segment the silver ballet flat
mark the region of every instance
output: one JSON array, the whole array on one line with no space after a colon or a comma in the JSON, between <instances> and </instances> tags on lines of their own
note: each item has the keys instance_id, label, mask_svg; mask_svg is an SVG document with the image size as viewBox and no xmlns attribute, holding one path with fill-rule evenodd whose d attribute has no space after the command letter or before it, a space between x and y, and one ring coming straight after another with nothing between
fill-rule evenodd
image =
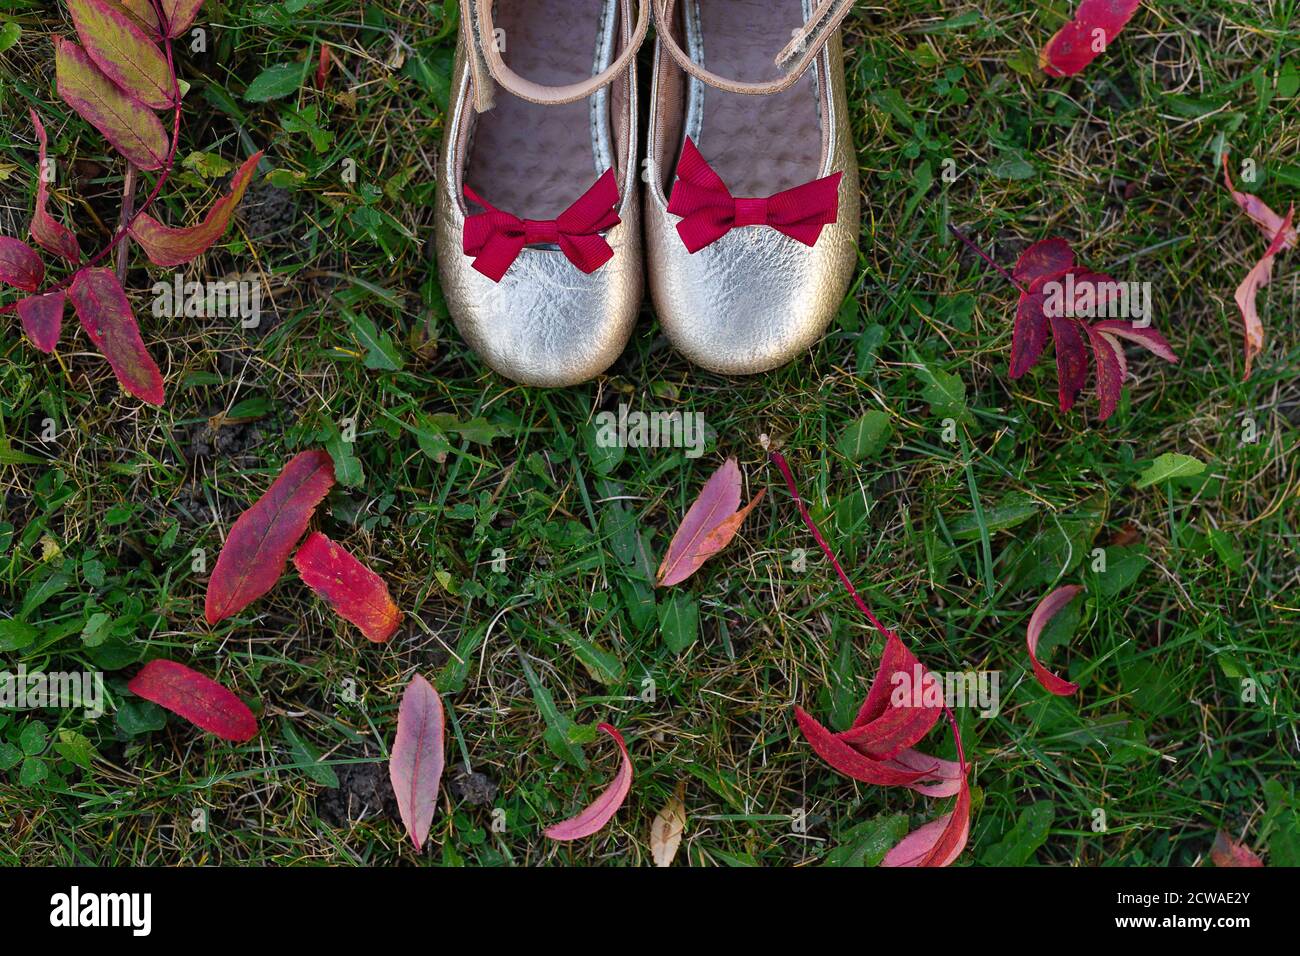
<instances>
[{"instance_id":1,"label":"silver ballet flat","mask_svg":"<svg viewBox=\"0 0 1300 956\"><path fill-rule=\"evenodd\" d=\"M665 335L689 360L711 371L732 375L755 374L787 363L819 340L842 302L856 266L860 223L858 172L847 107L840 29L852 0L771 0L655 0L657 43L648 148L650 175L645 201L648 272L655 309Z\"/></svg>"},{"instance_id":2,"label":"silver ballet flat","mask_svg":"<svg viewBox=\"0 0 1300 956\"><path fill-rule=\"evenodd\" d=\"M646 35L650 18L647 0L574 0L462 0L459 39L441 161L435 232L439 274L447 306L466 342L493 370L514 381L531 386L563 386L583 382L603 372L622 352L634 327L644 291L637 143L636 53Z\"/></svg>"}]
</instances>

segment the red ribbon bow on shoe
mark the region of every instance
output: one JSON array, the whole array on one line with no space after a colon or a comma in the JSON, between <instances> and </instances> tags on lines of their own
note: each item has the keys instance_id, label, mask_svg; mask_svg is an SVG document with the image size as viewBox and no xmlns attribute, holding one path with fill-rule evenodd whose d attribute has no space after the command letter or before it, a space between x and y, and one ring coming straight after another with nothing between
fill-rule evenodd
<instances>
[{"instance_id":1,"label":"red ribbon bow on shoe","mask_svg":"<svg viewBox=\"0 0 1300 956\"><path fill-rule=\"evenodd\" d=\"M798 186L764 199L734 198L723 181L705 160L692 140L687 137L677 169L678 176L667 211L682 218L677 229L687 248L692 254L720 239L734 228L746 226L768 226L810 247L815 245L824 227L837 221L841 173Z\"/></svg>"},{"instance_id":2,"label":"red ribbon bow on shoe","mask_svg":"<svg viewBox=\"0 0 1300 956\"><path fill-rule=\"evenodd\" d=\"M476 257L472 267L494 281L499 283L526 245L555 244L576 267L586 274L593 273L613 257L613 250L600 232L619 224L621 220L615 210L620 200L614 170L610 169L582 196L554 220L524 220L496 208L481 198L469 186L464 187L466 197L488 211L466 218L463 237L464 254Z\"/></svg>"}]
</instances>

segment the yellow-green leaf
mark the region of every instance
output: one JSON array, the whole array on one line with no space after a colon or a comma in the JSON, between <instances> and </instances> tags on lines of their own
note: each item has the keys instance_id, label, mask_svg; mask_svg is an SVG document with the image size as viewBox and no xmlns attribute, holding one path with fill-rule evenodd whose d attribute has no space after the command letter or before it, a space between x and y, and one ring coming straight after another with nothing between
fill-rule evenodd
<instances>
[{"instance_id":1,"label":"yellow-green leaf","mask_svg":"<svg viewBox=\"0 0 1300 956\"><path fill-rule=\"evenodd\" d=\"M168 156L169 138L156 114L118 88L95 64L81 47L71 41L56 39L56 84L59 95L80 115L90 123L128 160L142 170L154 170L162 168Z\"/></svg>"}]
</instances>

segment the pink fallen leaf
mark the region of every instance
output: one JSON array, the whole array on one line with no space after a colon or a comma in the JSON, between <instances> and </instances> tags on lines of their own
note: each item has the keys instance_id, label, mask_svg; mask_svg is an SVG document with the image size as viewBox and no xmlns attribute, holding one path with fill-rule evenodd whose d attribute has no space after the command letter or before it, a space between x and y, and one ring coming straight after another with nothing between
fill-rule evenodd
<instances>
[{"instance_id":1,"label":"pink fallen leaf","mask_svg":"<svg viewBox=\"0 0 1300 956\"><path fill-rule=\"evenodd\" d=\"M967 843L970 827L970 790L964 773L959 780L959 788L953 810L911 832L886 855L881 865L887 867L946 867L956 860Z\"/></svg>"},{"instance_id":2,"label":"pink fallen leaf","mask_svg":"<svg viewBox=\"0 0 1300 956\"><path fill-rule=\"evenodd\" d=\"M175 105L175 84L165 56L131 15L119 5L109 0L64 0L84 49L88 56L115 85L133 99L152 109L168 109Z\"/></svg>"},{"instance_id":3,"label":"pink fallen leaf","mask_svg":"<svg viewBox=\"0 0 1300 956\"><path fill-rule=\"evenodd\" d=\"M1228 165L1229 158L1227 152L1221 153L1225 183L1233 199L1246 215L1259 226L1266 239L1271 241L1278 232L1285 230L1286 236L1282 247L1289 249L1295 247L1300 240L1296 228L1283 228L1284 219L1258 197L1252 194L1240 192L1234 188Z\"/></svg>"},{"instance_id":4,"label":"pink fallen leaf","mask_svg":"<svg viewBox=\"0 0 1300 956\"><path fill-rule=\"evenodd\" d=\"M123 390L144 401L157 406L164 404L164 389L160 371L144 345L129 301L115 273L106 268L88 268L80 271L75 275L69 294L78 319L93 343L109 362Z\"/></svg>"},{"instance_id":5,"label":"pink fallen leaf","mask_svg":"<svg viewBox=\"0 0 1300 956\"><path fill-rule=\"evenodd\" d=\"M1258 856L1241 842L1234 840L1222 831L1218 831L1210 855L1212 861L1216 867L1263 867L1264 863Z\"/></svg>"},{"instance_id":6,"label":"pink fallen leaf","mask_svg":"<svg viewBox=\"0 0 1300 956\"><path fill-rule=\"evenodd\" d=\"M888 765L908 771L922 771L925 775L906 787L924 795L936 798L948 797L958 793L964 772L960 762L937 758L909 748L887 761Z\"/></svg>"},{"instance_id":7,"label":"pink fallen leaf","mask_svg":"<svg viewBox=\"0 0 1300 956\"><path fill-rule=\"evenodd\" d=\"M1075 12L1074 19L1063 26L1051 39L1040 53L1040 66L1049 75L1055 77L1071 76L1080 72L1106 49L1132 17L1140 5L1140 0L1082 0Z\"/></svg>"},{"instance_id":8,"label":"pink fallen leaf","mask_svg":"<svg viewBox=\"0 0 1300 956\"><path fill-rule=\"evenodd\" d=\"M1265 337L1264 328L1258 314L1257 301L1257 292L1271 281L1275 257L1285 246L1294 216L1293 204L1264 255L1250 271L1236 291L1234 297L1243 317L1245 341L1245 370L1243 378L1250 379L1253 359L1262 351Z\"/></svg>"},{"instance_id":9,"label":"pink fallen leaf","mask_svg":"<svg viewBox=\"0 0 1300 956\"><path fill-rule=\"evenodd\" d=\"M303 536L316 508L329 492L335 481L332 459L324 450L311 450L300 453L290 460L262 497L239 516L226 539L208 583L205 599L205 619L210 624L215 624L242 610L271 589L279 579L294 547Z\"/></svg>"},{"instance_id":10,"label":"pink fallen leaf","mask_svg":"<svg viewBox=\"0 0 1300 956\"><path fill-rule=\"evenodd\" d=\"M387 585L379 575L367 568L354 556L321 533L313 532L301 545L293 560L300 577L310 588L326 600L339 615L357 626L369 641L380 643L388 641L401 623L403 615L391 599Z\"/></svg>"},{"instance_id":11,"label":"pink fallen leaf","mask_svg":"<svg viewBox=\"0 0 1300 956\"><path fill-rule=\"evenodd\" d=\"M740 511L741 478L736 459L730 457L706 482L673 537L657 574L656 586L663 587L675 585L689 578L702 564L729 544L748 514L763 498L766 489L762 490Z\"/></svg>"},{"instance_id":12,"label":"pink fallen leaf","mask_svg":"<svg viewBox=\"0 0 1300 956\"><path fill-rule=\"evenodd\" d=\"M1067 696L1075 693L1080 689L1078 685L1063 679L1047 670L1037 659L1037 646L1043 630L1052 618L1067 605L1083 588L1079 585L1067 585L1056 589L1041 600L1031 615L1027 632L1027 646L1033 670L1039 683L1051 693L1060 696Z\"/></svg>"},{"instance_id":13,"label":"pink fallen leaf","mask_svg":"<svg viewBox=\"0 0 1300 956\"><path fill-rule=\"evenodd\" d=\"M45 271L44 264L39 254L24 242L10 237L0 236L0 281L26 292L34 292L39 289L44 279Z\"/></svg>"},{"instance_id":14,"label":"pink fallen leaf","mask_svg":"<svg viewBox=\"0 0 1300 956\"><path fill-rule=\"evenodd\" d=\"M45 173L48 167L48 144L46 131L39 117L34 110L29 110L38 141L37 191L34 215L29 228L30 237L46 251L62 257L75 266L80 261L80 251L75 235L51 216L47 210L49 191Z\"/></svg>"},{"instance_id":15,"label":"pink fallen leaf","mask_svg":"<svg viewBox=\"0 0 1300 956\"><path fill-rule=\"evenodd\" d=\"M397 729L389 760L389 774L403 824L417 851L421 850L426 842L436 808L440 782L444 767L445 714L441 700L435 688L422 675L416 674L406 688L399 710Z\"/></svg>"},{"instance_id":16,"label":"pink fallen leaf","mask_svg":"<svg viewBox=\"0 0 1300 956\"><path fill-rule=\"evenodd\" d=\"M588 807L576 815L546 829L543 835L555 841L570 841L585 838L601 830L613 817L628 795L633 779L633 767L623 738L617 729L606 723L600 723L597 728L613 738L621 753L621 765L612 782Z\"/></svg>"},{"instance_id":17,"label":"pink fallen leaf","mask_svg":"<svg viewBox=\"0 0 1300 956\"><path fill-rule=\"evenodd\" d=\"M61 333L62 319L67 299L67 293L62 290L43 295L34 295L16 302L16 310L26 334L35 347L48 354L52 352L57 345Z\"/></svg>"},{"instance_id":18,"label":"pink fallen leaf","mask_svg":"<svg viewBox=\"0 0 1300 956\"><path fill-rule=\"evenodd\" d=\"M105 75L82 48L75 43L56 37L56 86L60 97L103 135L118 152L141 170L158 170L166 164L169 156L169 138L157 115L146 106L124 92Z\"/></svg>"},{"instance_id":19,"label":"pink fallen leaf","mask_svg":"<svg viewBox=\"0 0 1300 956\"><path fill-rule=\"evenodd\" d=\"M1139 327L1128 321L1113 319L1094 323L1091 329L1109 336L1122 338L1141 345L1154 354L1168 362L1177 364L1179 359L1161 333L1152 327Z\"/></svg>"},{"instance_id":20,"label":"pink fallen leaf","mask_svg":"<svg viewBox=\"0 0 1300 956\"><path fill-rule=\"evenodd\" d=\"M242 743L252 739L258 730L254 715L239 697L217 682L179 663L170 660L159 659L148 662L128 684L129 691L184 718L200 728L223 739Z\"/></svg>"},{"instance_id":21,"label":"pink fallen leaf","mask_svg":"<svg viewBox=\"0 0 1300 956\"><path fill-rule=\"evenodd\" d=\"M164 225L145 212L138 216L130 228L130 234L145 251L151 262L158 266L169 267L188 263L209 248L223 236L229 225L231 217L245 194L263 154L259 151L243 163L231 179L230 192L216 201L200 224L191 227L175 228Z\"/></svg>"},{"instance_id":22,"label":"pink fallen leaf","mask_svg":"<svg viewBox=\"0 0 1300 956\"><path fill-rule=\"evenodd\" d=\"M927 777L933 768L908 768L894 765L862 754L839 735L833 733L796 704L794 711L798 726L815 753L832 768L843 775L862 782L885 786L908 786Z\"/></svg>"}]
</instances>

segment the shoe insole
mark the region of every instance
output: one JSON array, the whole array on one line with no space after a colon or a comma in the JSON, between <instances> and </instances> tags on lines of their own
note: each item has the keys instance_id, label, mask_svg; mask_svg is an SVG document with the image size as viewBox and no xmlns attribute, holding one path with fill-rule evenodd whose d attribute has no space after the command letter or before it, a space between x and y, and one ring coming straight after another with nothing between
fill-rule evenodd
<instances>
[{"instance_id":1,"label":"shoe insole","mask_svg":"<svg viewBox=\"0 0 1300 956\"><path fill-rule=\"evenodd\" d=\"M608 93L603 89L587 99L564 105L539 105L524 101L498 86L495 108L477 116L465 174L466 182L488 202L521 218L553 219L581 196L610 165L609 148L599 130L609 127L595 123L594 109L606 108ZM542 85L566 85L592 77L598 63L603 69L609 31L619 29L618 0L499 0L494 15L498 43L504 42L503 60L518 75Z\"/></svg>"},{"instance_id":2,"label":"shoe insole","mask_svg":"<svg viewBox=\"0 0 1300 956\"><path fill-rule=\"evenodd\" d=\"M770 95L735 94L692 80L691 96L703 96L702 122L696 144L736 197L763 197L818 178L823 152L821 113L813 67L790 90ZM691 0L685 15L698 17L703 65L718 76L745 82L767 82L781 77L774 60L806 20L801 0Z\"/></svg>"}]
</instances>

